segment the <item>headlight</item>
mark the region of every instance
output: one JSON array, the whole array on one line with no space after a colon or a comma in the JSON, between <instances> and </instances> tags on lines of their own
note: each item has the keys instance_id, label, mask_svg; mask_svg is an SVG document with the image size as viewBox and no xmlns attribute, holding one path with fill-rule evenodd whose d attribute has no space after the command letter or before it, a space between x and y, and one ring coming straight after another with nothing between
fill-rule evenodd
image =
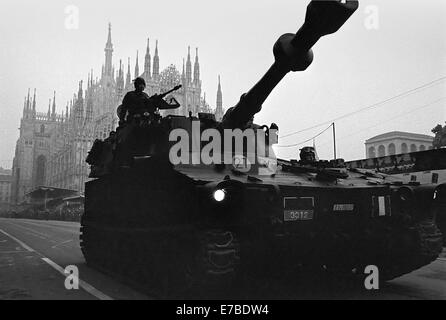
<instances>
[{"instance_id":1,"label":"headlight","mask_svg":"<svg viewBox=\"0 0 446 320\"><path fill-rule=\"evenodd\" d=\"M220 189L216 190L213 194L214 200L218 202L222 202L226 197L226 193L224 189Z\"/></svg>"},{"instance_id":2,"label":"headlight","mask_svg":"<svg viewBox=\"0 0 446 320\"><path fill-rule=\"evenodd\" d=\"M446 184L440 184L436 189L433 196L434 200L435 200L441 203L446 203Z\"/></svg>"},{"instance_id":3,"label":"headlight","mask_svg":"<svg viewBox=\"0 0 446 320\"><path fill-rule=\"evenodd\" d=\"M244 204L244 185L242 182L235 180L225 179L227 180L211 182L207 184L199 187L202 191L202 198L204 207L208 210L214 212L221 212L223 211L227 213L230 212L239 212L240 208L242 208Z\"/></svg>"}]
</instances>

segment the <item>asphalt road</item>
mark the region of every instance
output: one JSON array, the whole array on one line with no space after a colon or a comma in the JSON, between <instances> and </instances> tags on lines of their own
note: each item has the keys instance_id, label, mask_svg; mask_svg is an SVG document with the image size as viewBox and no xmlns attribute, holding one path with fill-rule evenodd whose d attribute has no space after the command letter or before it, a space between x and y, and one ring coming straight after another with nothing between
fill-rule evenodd
<instances>
[{"instance_id":1,"label":"asphalt road","mask_svg":"<svg viewBox=\"0 0 446 320\"><path fill-rule=\"evenodd\" d=\"M87 266L79 246L79 223L70 222L48 221L0 218L0 299L66 299L70 300L79 299L152 299L122 283ZM268 295L261 295L247 296L246 298L304 299L308 298L341 299L435 299L446 300L446 258L442 257L421 269L387 283L378 290L370 291L363 289L336 290L336 288L314 290L309 294L295 287L286 289L279 285L266 288ZM79 271L79 289L73 289L69 290L65 287L67 274L63 272L67 266L76 266Z\"/></svg>"},{"instance_id":2,"label":"asphalt road","mask_svg":"<svg viewBox=\"0 0 446 320\"><path fill-rule=\"evenodd\" d=\"M79 223L69 222L13 219L6 219L0 218L0 299L134 299L148 299L150 298L87 266L79 246ZM61 273L69 265L77 266L81 282L78 289L66 290L65 285L66 276Z\"/></svg>"}]
</instances>

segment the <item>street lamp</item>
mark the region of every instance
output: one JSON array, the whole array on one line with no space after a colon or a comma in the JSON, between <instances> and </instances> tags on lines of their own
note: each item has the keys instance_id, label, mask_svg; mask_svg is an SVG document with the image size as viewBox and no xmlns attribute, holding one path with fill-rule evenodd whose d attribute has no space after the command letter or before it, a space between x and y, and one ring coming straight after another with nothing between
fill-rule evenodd
<instances>
[{"instance_id":1,"label":"street lamp","mask_svg":"<svg viewBox=\"0 0 446 320\"><path fill-rule=\"evenodd\" d=\"M54 191L54 189L52 188L41 187L42 190L45 191L44 204L44 209L46 212L47 208L47 198L48 192Z\"/></svg>"}]
</instances>

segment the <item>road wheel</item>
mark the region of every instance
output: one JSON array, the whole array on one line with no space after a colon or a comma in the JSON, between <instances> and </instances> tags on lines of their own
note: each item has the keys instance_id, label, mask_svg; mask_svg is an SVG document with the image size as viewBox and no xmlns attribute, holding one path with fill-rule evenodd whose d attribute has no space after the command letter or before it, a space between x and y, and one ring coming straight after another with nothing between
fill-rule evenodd
<instances>
[{"instance_id":1,"label":"road wheel","mask_svg":"<svg viewBox=\"0 0 446 320\"><path fill-rule=\"evenodd\" d=\"M238 241L234 232L226 230L205 230L203 231L198 231L193 241L185 246L181 246L182 250L178 257L172 257L173 261L178 263L169 264L173 267L169 272L169 279L165 283L171 287L168 291L177 297L183 296L201 298L221 297L228 293L235 281L240 262L240 246Z\"/></svg>"}]
</instances>

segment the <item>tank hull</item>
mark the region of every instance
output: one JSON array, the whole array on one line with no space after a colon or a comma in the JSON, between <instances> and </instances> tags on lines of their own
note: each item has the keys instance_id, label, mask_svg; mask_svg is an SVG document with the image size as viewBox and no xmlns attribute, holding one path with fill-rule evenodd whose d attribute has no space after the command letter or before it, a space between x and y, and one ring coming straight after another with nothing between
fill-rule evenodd
<instances>
[{"instance_id":1,"label":"tank hull","mask_svg":"<svg viewBox=\"0 0 446 320\"><path fill-rule=\"evenodd\" d=\"M345 276L359 270L361 276L366 266L375 265L380 269L381 279L387 280L412 271L429 263L437 257L442 248L442 236L432 219L428 217L404 223L399 215L391 215L397 209L391 198L392 190L387 186L353 188L333 186L323 188L243 183L243 200L236 206L222 209L214 207L205 200L206 187L210 182L190 178L170 166L163 167L158 164L136 169L129 169L86 183L85 213L82 219L81 246L87 262L95 267L118 276L144 289L165 297L184 297L195 291L204 294L221 293L245 279L275 276L290 277L307 272L331 272L336 276ZM286 221L287 200L297 196L301 199L311 199L313 215L310 219ZM374 212L373 200L377 197L388 199L387 208L380 213Z\"/></svg>"}]
</instances>

